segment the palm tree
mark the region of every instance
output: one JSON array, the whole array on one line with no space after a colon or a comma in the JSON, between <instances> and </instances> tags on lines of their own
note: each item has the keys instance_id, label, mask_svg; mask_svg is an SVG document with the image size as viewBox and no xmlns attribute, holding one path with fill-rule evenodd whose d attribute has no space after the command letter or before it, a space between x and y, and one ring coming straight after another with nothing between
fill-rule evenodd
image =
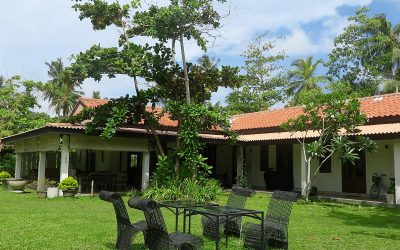
<instances>
[{"instance_id":1,"label":"palm tree","mask_svg":"<svg viewBox=\"0 0 400 250\"><path fill-rule=\"evenodd\" d=\"M381 38L375 40L380 41L384 39L382 37L386 38L386 46L375 46L371 45L372 49L370 53L375 54L387 54L391 56L391 64L389 68L388 72L383 72L382 77L384 78L381 82L383 88L382 92L387 93L399 92L400 84L400 76L397 76L400 64L400 23L393 26L389 20L388 21L385 14L381 14L374 17L381 23L377 27L371 30L370 31L371 36L375 36Z\"/></svg>"},{"instance_id":2,"label":"palm tree","mask_svg":"<svg viewBox=\"0 0 400 250\"><path fill-rule=\"evenodd\" d=\"M298 59L293 61L291 65L293 67L288 73L288 86L286 90L287 97L291 97L291 102L294 104L298 103L300 94L310 90L316 89L320 89L319 83L328 81L328 78L325 76L316 76L316 70L319 64L322 64L322 60L318 60L315 62L313 62L313 58L314 57L310 56L305 59Z\"/></svg>"},{"instance_id":3,"label":"palm tree","mask_svg":"<svg viewBox=\"0 0 400 250\"><path fill-rule=\"evenodd\" d=\"M48 75L52 79L44 85L42 90L45 100L49 100L50 104L50 107L54 108L57 115L61 115L65 117L70 113L78 99L83 93L83 92L76 90L77 84L75 83L63 82L60 78L62 72L64 68L64 66L61 58L56 59L56 60L49 63L48 62L44 63L48 66Z\"/></svg>"}]
</instances>

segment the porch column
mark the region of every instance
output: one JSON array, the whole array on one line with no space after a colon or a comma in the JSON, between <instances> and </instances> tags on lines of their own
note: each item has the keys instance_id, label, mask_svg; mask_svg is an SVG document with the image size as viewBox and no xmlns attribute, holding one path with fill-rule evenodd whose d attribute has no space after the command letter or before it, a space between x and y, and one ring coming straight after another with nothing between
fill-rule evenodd
<instances>
[{"instance_id":1,"label":"porch column","mask_svg":"<svg viewBox=\"0 0 400 250\"><path fill-rule=\"evenodd\" d=\"M237 146L237 177L236 177L237 179L241 176L243 172L243 160L244 160L243 158L244 146ZM237 180L236 179L236 182L237 184Z\"/></svg>"},{"instance_id":2,"label":"porch column","mask_svg":"<svg viewBox=\"0 0 400 250\"><path fill-rule=\"evenodd\" d=\"M302 196L306 196L306 192L307 178L307 165L304 154L302 146L300 146L301 170L301 194Z\"/></svg>"},{"instance_id":3,"label":"porch column","mask_svg":"<svg viewBox=\"0 0 400 250\"><path fill-rule=\"evenodd\" d=\"M39 181L45 179L45 175L46 157L46 152L39 152L39 157L38 174L38 184L37 188L39 191L40 187L41 182Z\"/></svg>"},{"instance_id":4,"label":"porch column","mask_svg":"<svg viewBox=\"0 0 400 250\"><path fill-rule=\"evenodd\" d=\"M16 153L16 157L15 172L15 178L17 179L21 178L21 174L22 160L22 153Z\"/></svg>"},{"instance_id":5,"label":"porch column","mask_svg":"<svg viewBox=\"0 0 400 250\"><path fill-rule=\"evenodd\" d=\"M394 154L394 159L393 163L394 167L395 187L395 202L396 204L400 204L400 142L399 140L395 140L397 141L394 141L394 148L393 146Z\"/></svg>"},{"instance_id":6,"label":"porch column","mask_svg":"<svg viewBox=\"0 0 400 250\"><path fill-rule=\"evenodd\" d=\"M146 190L148 186L149 182L150 157L150 152L143 152L142 155L142 183L141 185L142 191Z\"/></svg>"},{"instance_id":7,"label":"porch column","mask_svg":"<svg viewBox=\"0 0 400 250\"><path fill-rule=\"evenodd\" d=\"M60 176L60 182L64 179L68 177L69 167L69 137L68 135L64 135L62 139L61 156Z\"/></svg>"}]
</instances>

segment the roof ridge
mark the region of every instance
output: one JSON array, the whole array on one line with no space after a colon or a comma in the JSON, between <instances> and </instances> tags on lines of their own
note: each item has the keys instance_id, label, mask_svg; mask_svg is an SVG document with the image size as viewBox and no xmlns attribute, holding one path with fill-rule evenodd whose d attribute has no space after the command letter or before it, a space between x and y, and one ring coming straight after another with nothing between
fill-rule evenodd
<instances>
[{"instance_id":1,"label":"roof ridge","mask_svg":"<svg viewBox=\"0 0 400 250\"><path fill-rule=\"evenodd\" d=\"M396 93L394 93L380 94L371 96L367 96L358 98L360 100L364 100L373 99L381 97L395 96L399 96L400 94L400 92Z\"/></svg>"},{"instance_id":2,"label":"roof ridge","mask_svg":"<svg viewBox=\"0 0 400 250\"><path fill-rule=\"evenodd\" d=\"M273 109L265 110L253 112L245 113L234 115L231 116L231 118L239 117L247 115L262 113L266 113L271 112L284 110L297 109L302 107L300 106L293 106L289 107L275 108Z\"/></svg>"}]
</instances>

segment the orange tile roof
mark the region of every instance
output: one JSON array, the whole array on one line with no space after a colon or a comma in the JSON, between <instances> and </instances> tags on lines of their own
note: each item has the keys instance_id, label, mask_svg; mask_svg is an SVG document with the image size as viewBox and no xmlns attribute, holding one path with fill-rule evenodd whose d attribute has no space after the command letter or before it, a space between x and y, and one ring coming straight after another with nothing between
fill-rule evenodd
<instances>
[{"instance_id":1,"label":"orange tile roof","mask_svg":"<svg viewBox=\"0 0 400 250\"><path fill-rule=\"evenodd\" d=\"M98 99L92 98L80 97L79 100L82 104L84 106L88 108L94 108L104 104L108 103L108 100L104 99Z\"/></svg>"},{"instance_id":2,"label":"orange tile roof","mask_svg":"<svg viewBox=\"0 0 400 250\"><path fill-rule=\"evenodd\" d=\"M233 130L238 131L254 129L269 128L279 127L283 123L291 119L295 118L302 113L302 107L290 107L267 111L263 111L232 116L231 121ZM400 116L400 93L395 93L393 94L389 94L360 98L360 102L361 106L360 109L369 119L374 118L379 118Z\"/></svg>"}]
</instances>

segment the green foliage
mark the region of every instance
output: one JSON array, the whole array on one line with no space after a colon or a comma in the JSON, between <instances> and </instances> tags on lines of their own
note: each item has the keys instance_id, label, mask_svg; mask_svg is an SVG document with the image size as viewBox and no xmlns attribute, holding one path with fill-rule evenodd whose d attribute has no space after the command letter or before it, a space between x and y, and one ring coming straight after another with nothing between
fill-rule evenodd
<instances>
[{"instance_id":1,"label":"green foliage","mask_svg":"<svg viewBox=\"0 0 400 250\"><path fill-rule=\"evenodd\" d=\"M398 67L397 67L400 58L398 52L400 44L400 26L391 24L383 14L369 17L369 9L364 7L357 10L356 15L348 18L350 24L345 28L344 32L335 39L335 46L329 56L330 60L327 64L329 68L329 74L352 84L353 90L359 91L363 95L374 95L378 90L378 83L380 79L393 79Z\"/></svg>"},{"instance_id":2,"label":"green foliage","mask_svg":"<svg viewBox=\"0 0 400 250\"><path fill-rule=\"evenodd\" d=\"M12 177L9 173L5 171L1 171L0 174L0 180L7 179L7 178L11 178Z\"/></svg>"},{"instance_id":3,"label":"green foliage","mask_svg":"<svg viewBox=\"0 0 400 250\"><path fill-rule=\"evenodd\" d=\"M393 183L391 183L386 191L387 194L395 194L395 184Z\"/></svg>"},{"instance_id":4,"label":"green foliage","mask_svg":"<svg viewBox=\"0 0 400 250\"><path fill-rule=\"evenodd\" d=\"M227 104L227 109L230 114L234 114L254 112L263 110L267 110L276 103L282 100L281 88L285 83L285 79L283 76L283 68L279 64L282 60L286 58L285 53L281 51L275 54L271 54L271 52L276 46L276 41L269 41L266 37L267 34L262 34L247 46L247 50L243 52L242 56L245 60L245 65L243 69L246 73L243 80L244 82L243 86L239 85L235 87L232 93L226 98Z\"/></svg>"},{"instance_id":5,"label":"green foliage","mask_svg":"<svg viewBox=\"0 0 400 250\"><path fill-rule=\"evenodd\" d=\"M77 189L78 187L78 181L72 177L68 177L66 178L60 182L58 186L60 190Z\"/></svg>"},{"instance_id":6,"label":"green foliage","mask_svg":"<svg viewBox=\"0 0 400 250\"><path fill-rule=\"evenodd\" d=\"M0 171L5 171L11 174L12 175L14 175L16 158L14 153L8 153L6 154L4 154L0 155Z\"/></svg>"},{"instance_id":7,"label":"green foliage","mask_svg":"<svg viewBox=\"0 0 400 250\"><path fill-rule=\"evenodd\" d=\"M238 187L251 188L250 184L245 174L242 174L238 176L236 180L236 185L240 186Z\"/></svg>"},{"instance_id":8,"label":"green foliage","mask_svg":"<svg viewBox=\"0 0 400 250\"><path fill-rule=\"evenodd\" d=\"M217 180L213 179L204 179L200 182L194 181L188 178L182 180L174 179L170 179L167 181L165 181L161 184L158 182L153 181L149 187L144 193L144 197L151 199L158 200L194 200L200 202L206 202L211 201L216 199L216 196L221 192L220 184Z\"/></svg>"},{"instance_id":9,"label":"green foliage","mask_svg":"<svg viewBox=\"0 0 400 250\"><path fill-rule=\"evenodd\" d=\"M32 81L22 81L19 76L14 76L3 81L3 83L0 87L0 138L5 137L43 126L50 120L49 116L43 113L39 113L33 112L33 109L40 107L35 94L41 87L41 83Z\"/></svg>"},{"instance_id":10,"label":"green foliage","mask_svg":"<svg viewBox=\"0 0 400 250\"><path fill-rule=\"evenodd\" d=\"M308 91L313 90L321 90L320 84L329 81L328 77L324 76L315 76L317 69L318 65L322 64L322 60L318 60L315 62L313 62L313 58L314 57L310 56L305 59L298 59L292 62L291 66L293 67L288 73L288 85L285 90L288 97L291 98L290 103L292 105L297 105L299 102L300 95Z\"/></svg>"}]
</instances>

